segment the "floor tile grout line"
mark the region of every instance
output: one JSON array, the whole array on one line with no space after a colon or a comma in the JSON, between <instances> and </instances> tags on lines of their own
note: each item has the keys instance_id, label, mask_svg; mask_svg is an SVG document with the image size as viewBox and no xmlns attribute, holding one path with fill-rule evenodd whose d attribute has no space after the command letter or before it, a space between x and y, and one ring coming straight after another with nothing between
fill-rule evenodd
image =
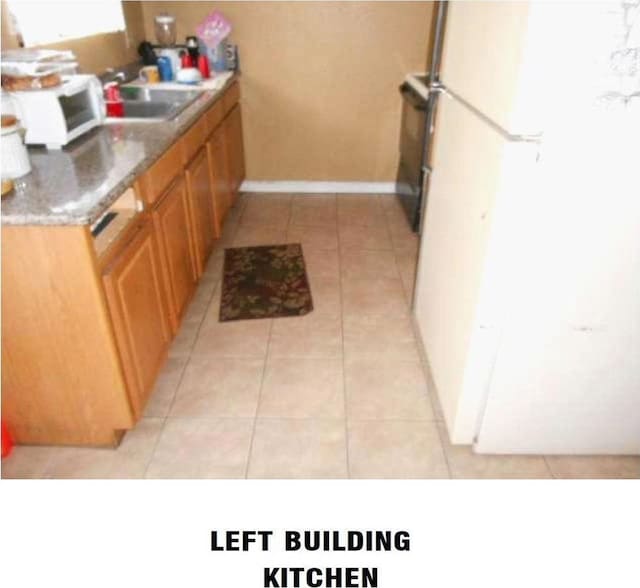
<instances>
[{"instance_id":1,"label":"floor tile grout line","mask_svg":"<svg viewBox=\"0 0 640 588\"><path fill-rule=\"evenodd\" d=\"M402 274L400 270L400 266L398 258L398 252L393 242L391 235L391 231L390 222L388 216L385 214L386 223L388 232L389 233L389 237L392 243L392 249L394 260L395 260L396 272L402 284L404 290L404 283L402 279Z\"/></svg>"},{"instance_id":2,"label":"floor tile grout line","mask_svg":"<svg viewBox=\"0 0 640 588\"><path fill-rule=\"evenodd\" d=\"M269 223L264 223L261 218L257 221L248 221L243 219L250 199L254 200L266 195L279 195L277 194L251 193L247 192L246 195L248 196L242 210L242 215L238 220L236 232L233 239L232 247L244 247L261 246L258 244L253 243L245 244L247 243L238 244L236 241L239 230L243 227L266 228L270 228L276 231L283 231L283 238L286 242L289 223L289 219L291 215L291 208L293 200L293 193L287 193L288 197L288 208L289 206L287 221L283 227ZM274 244L271 242L266 245ZM284 194L280 194L280 196L284 196ZM277 241L277 243L281 243L281 241Z\"/></svg>"},{"instance_id":3,"label":"floor tile grout line","mask_svg":"<svg viewBox=\"0 0 640 588\"><path fill-rule=\"evenodd\" d=\"M426 394L431 406L435 421L441 423L445 423L444 418L437 395L437 390L430 390L429 381L435 384L429 363L426 356L426 351L417 330L417 325L412 315L410 318L410 324L416 344L418 355L418 362L426 382Z\"/></svg>"},{"instance_id":4,"label":"floor tile grout line","mask_svg":"<svg viewBox=\"0 0 640 588\"><path fill-rule=\"evenodd\" d=\"M175 416L168 416L165 420L176 421L250 421L254 420L254 416L218 415L197 416L183 415L179 415ZM162 418L160 417L150 417L153 418Z\"/></svg>"},{"instance_id":5,"label":"floor tile grout line","mask_svg":"<svg viewBox=\"0 0 640 588\"><path fill-rule=\"evenodd\" d=\"M155 456L156 451L159 444L160 440L164 433L166 424L176 399L180 387L182 383L188 366L191 361L192 354L195 344L199 337L202 326L205 320L210 306L218 287L221 287L221 279L212 289L206 309L199 322L196 334L189 348L189 352L182 368L179 379L174 388L172 399L167 411L164 417L161 430L155 442L143 474L143 478L146 478L150 466Z\"/></svg>"},{"instance_id":6,"label":"floor tile grout line","mask_svg":"<svg viewBox=\"0 0 640 588\"><path fill-rule=\"evenodd\" d=\"M338 194L335 195L336 217L336 229L338 245L338 253L337 257L338 263L339 288L340 304L340 324L342 348L342 369L343 391L344 415L345 449L347 479L351 479L351 470L349 448L349 439L347 390L346 371L346 352L344 332L344 309L343 286L342 257L342 250L338 214Z\"/></svg>"},{"instance_id":7,"label":"floor tile grout line","mask_svg":"<svg viewBox=\"0 0 640 588\"><path fill-rule=\"evenodd\" d=\"M558 479L555 474L552 467L550 465L546 455L542 455L547 470L551 477L551 479Z\"/></svg>"},{"instance_id":8,"label":"floor tile grout line","mask_svg":"<svg viewBox=\"0 0 640 588\"><path fill-rule=\"evenodd\" d=\"M257 424L258 417L267 368L269 348L273 326L273 319L270 319L271 323L269 327L269 333L267 339L267 344L263 361L262 371L255 412L254 414L252 431L248 450L246 463L245 466L244 479L248 479L249 468L250 466Z\"/></svg>"},{"instance_id":9,"label":"floor tile grout line","mask_svg":"<svg viewBox=\"0 0 640 588\"><path fill-rule=\"evenodd\" d=\"M446 434L446 431L443 433L441 429L440 423L435 422L436 430L438 438L440 443L440 447L442 452L447 470L449 475L449 479L454 479L454 478L450 462L449 457L445 448L445 442L443 439L443 435Z\"/></svg>"},{"instance_id":10,"label":"floor tile grout line","mask_svg":"<svg viewBox=\"0 0 640 588\"><path fill-rule=\"evenodd\" d=\"M403 278L398 257L398 251L393 240L390 217L384 211L384 213L388 235L391 243L391 249L395 261L396 271L400 281L405 296L405 300L410 316L413 302L413 292L408 293ZM414 279L417 271L417 258L416 260L416 267L414 267Z\"/></svg>"},{"instance_id":11,"label":"floor tile grout line","mask_svg":"<svg viewBox=\"0 0 640 588\"><path fill-rule=\"evenodd\" d=\"M444 422L433 419L420 418L400 417L381 418L379 417L353 417L349 420L353 422L364 423L378 422L379 423L427 423L444 425ZM151 417L145 417L146 419L169 420L247 420L255 418L253 416L226 414L215 414L202 416L180 415L161 417L157 416ZM281 416L263 415L258 417L259 419L270 420L344 420L344 417L328 416ZM340 361L338 359L325 361ZM537 455L537 457L543 457L543 455Z\"/></svg>"},{"instance_id":12,"label":"floor tile grout line","mask_svg":"<svg viewBox=\"0 0 640 588\"><path fill-rule=\"evenodd\" d=\"M387 238L386 247L379 246L373 247L362 246L356 247L351 246L351 249L370 251L380 251L391 252L395 255L393 242L387 218L382 204L376 202L376 206L382 210L381 216L382 222L378 224L365 223L363 224L351 222L340 223L338 218L338 233L340 233L342 229L352 228L361 229L380 229L384 231Z\"/></svg>"},{"instance_id":13,"label":"floor tile grout line","mask_svg":"<svg viewBox=\"0 0 640 588\"><path fill-rule=\"evenodd\" d=\"M264 377L266 366L266 351L263 361L263 367L259 391L258 392L258 403L256 406L256 411L253 420L253 424L247 459L245 466L244 478L247 479L249 465L255 432L257 414L260 398ZM243 206L239 213L235 231L233 236L232 243L235 246L236 237L249 200L250 194L247 197L243 199ZM270 339L272 325L270 325L269 338ZM267 351L268 349L268 341L267 343Z\"/></svg>"},{"instance_id":14,"label":"floor tile grout line","mask_svg":"<svg viewBox=\"0 0 640 588\"><path fill-rule=\"evenodd\" d=\"M161 429L155 441L151 450L143 472L141 478L146 479L149 469L154 458L159 444L160 440L164 433L167 420L167 415L162 420L162 424Z\"/></svg>"},{"instance_id":15,"label":"floor tile grout line","mask_svg":"<svg viewBox=\"0 0 640 588\"><path fill-rule=\"evenodd\" d=\"M249 468L250 466L257 425L257 423L266 375L273 329L275 319L272 318L269 327L269 331L267 339L267 343L264 356L264 360L261 379L256 406L251 437L246 461L244 478L248 479ZM289 201L289 211L285 231L285 239L287 239L291 217L291 212L293 197L291 197Z\"/></svg>"},{"instance_id":16,"label":"floor tile grout line","mask_svg":"<svg viewBox=\"0 0 640 588\"><path fill-rule=\"evenodd\" d=\"M235 239L235 232L237 232L237 228L240 224L241 223L244 216L247 204L248 197L243 200L243 203L238 213L237 226L233 236ZM246 193L249 194L251 193Z\"/></svg>"},{"instance_id":17,"label":"floor tile grout line","mask_svg":"<svg viewBox=\"0 0 640 588\"><path fill-rule=\"evenodd\" d=\"M253 424L244 473L244 479L247 479L255 434L257 419L266 370L268 355L268 350L271 337L271 333L273 326L273 319L271 319L271 323L269 327L269 333L267 339L267 344L263 359L263 365L255 412L253 419ZM241 214L244 215L249 197L247 197ZM238 226L236 230L237 235L242 217L240 217L238 221ZM234 233L234 245L235 243L235 235Z\"/></svg>"}]
</instances>

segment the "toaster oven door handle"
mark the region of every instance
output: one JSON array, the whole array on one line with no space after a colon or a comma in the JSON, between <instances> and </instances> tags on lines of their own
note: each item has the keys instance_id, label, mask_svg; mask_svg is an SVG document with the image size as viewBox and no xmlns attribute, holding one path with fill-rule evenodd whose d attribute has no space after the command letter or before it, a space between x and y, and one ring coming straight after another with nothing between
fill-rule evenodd
<instances>
[{"instance_id":1,"label":"toaster oven door handle","mask_svg":"<svg viewBox=\"0 0 640 588\"><path fill-rule=\"evenodd\" d=\"M90 89L94 95L95 101L100 118L100 122L103 123L106 118L106 105L104 97L102 85L97 77L94 77L89 80Z\"/></svg>"}]
</instances>

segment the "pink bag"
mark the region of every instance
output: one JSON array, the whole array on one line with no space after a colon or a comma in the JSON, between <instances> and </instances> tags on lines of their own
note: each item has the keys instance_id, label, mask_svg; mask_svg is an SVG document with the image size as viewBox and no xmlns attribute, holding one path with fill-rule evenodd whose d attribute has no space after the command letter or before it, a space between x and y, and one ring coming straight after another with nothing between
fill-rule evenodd
<instances>
[{"instance_id":1,"label":"pink bag","mask_svg":"<svg viewBox=\"0 0 640 588\"><path fill-rule=\"evenodd\" d=\"M215 10L205 18L205 20L196 27L197 36L204 42L207 47L213 49L223 40L229 35L232 29L230 23L219 11Z\"/></svg>"}]
</instances>

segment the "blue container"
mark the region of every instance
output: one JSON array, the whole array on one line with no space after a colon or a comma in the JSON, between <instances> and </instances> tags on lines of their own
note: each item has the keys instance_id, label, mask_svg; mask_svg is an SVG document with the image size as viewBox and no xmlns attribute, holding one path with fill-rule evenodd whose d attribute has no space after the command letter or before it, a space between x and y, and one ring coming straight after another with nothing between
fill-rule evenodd
<instances>
[{"instance_id":1,"label":"blue container","mask_svg":"<svg viewBox=\"0 0 640 588\"><path fill-rule=\"evenodd\" d=\"M173 74L170 57L165 56L159 56L157 62L158 68L161 81L173 81Z\"/></svg>"}]
</instances>

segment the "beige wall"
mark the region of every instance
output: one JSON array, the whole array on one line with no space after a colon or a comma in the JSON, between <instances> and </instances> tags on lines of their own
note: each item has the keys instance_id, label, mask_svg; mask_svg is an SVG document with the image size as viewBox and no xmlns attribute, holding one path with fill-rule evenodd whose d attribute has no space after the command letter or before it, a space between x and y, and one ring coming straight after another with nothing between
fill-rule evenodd
<instances>
[{"instance_id":1,"label":"beige wall","mask_svg":"<svg viewBox=\"0 0 640 588\"><path fill-rule=\"evenodd\" d=\"M143 15L141 1L123 1L127 30L123 32L110 33L97 35L80 39L75 39L55 44L46 45L46 47L57 49L69 49L75 52L82 72L95 73L103 72L107 67L123 65L139 58L137 54L137 47L144 37ZM1 2L2 16L2 49L18 48L18 42L10 29L7 6L4 0Z\"/></svg>"},{"instance_id":2,"label":"beige wall","mask_svg":"<svg viewBox=\"0 0 640 588\"><path fill-rule=\"evenodd\" d=\"M431 2L383 2L143 2L146 36L155 43L152 17L163 10L177 17L179 40L193 33L196 26L212 8L219 8L233 23L232 39L241 49L244 130L248 180L391 181L395 179L401 106L398 87L407 72L425 70L432 9Z\"/></svg>"}]
</instances>

